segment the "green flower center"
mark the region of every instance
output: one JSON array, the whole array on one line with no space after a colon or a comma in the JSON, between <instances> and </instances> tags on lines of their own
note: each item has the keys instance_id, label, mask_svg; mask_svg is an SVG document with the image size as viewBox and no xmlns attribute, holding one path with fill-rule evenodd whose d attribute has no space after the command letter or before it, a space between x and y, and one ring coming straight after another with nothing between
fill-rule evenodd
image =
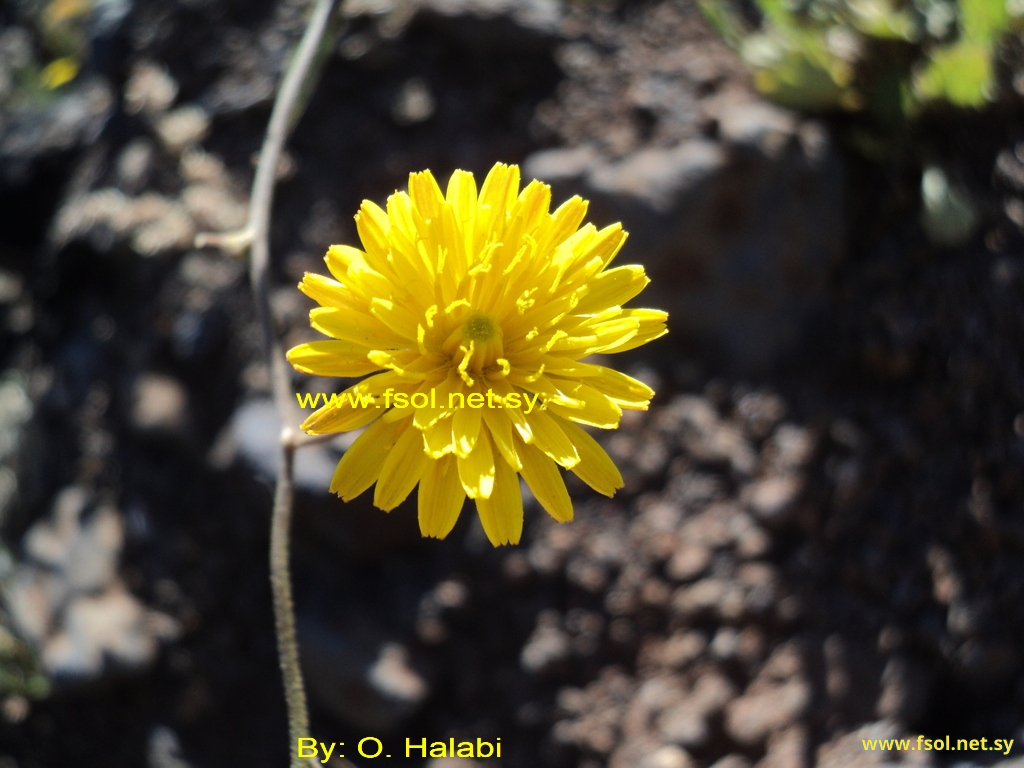
<instances>
[{"instance_id":1,"label":"green flower center","mask_svg":"<svg viewBox=\"0 0 1024 768\"><path fill-rule=\"evenodd\" d=\"M477 311L470 314L462 324L462 332L464 340L476 342L478 346L496 339L499 335L499 328L492 318L482 312Z\"/></svg>"}]
</instances>

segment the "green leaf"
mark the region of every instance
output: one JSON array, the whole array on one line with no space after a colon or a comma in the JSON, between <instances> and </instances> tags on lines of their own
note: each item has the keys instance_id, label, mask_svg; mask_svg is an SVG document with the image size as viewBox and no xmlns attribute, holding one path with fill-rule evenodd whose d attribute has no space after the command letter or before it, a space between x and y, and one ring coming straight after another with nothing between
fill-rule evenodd
<instances>
[{"instance_id":1,"label":"green leaf","mask_svg":"<svg viewBox=\"0 0 1024 768\"><path fill-rule=\"evenodd\" d=\"M927 67L914 78L914 92L920 100L945 99L958 107L980 107L993 97L994 81L991 54L988 45L966 41L935 49Z\"/></svg>"},{"instance_id":2,"label":"green leaf","mask_svg":"<svg viewBox=\"0 0 1024 768\"><path fill-rule=\"evenodd\" d=\"M960 0L960 17L961 39L965 41L970 41L988 44L995 42L1002 33L1008 30L1009 24L1009 17L1006 0Z\"/></svg>"},{"instance_id":3,"label":"green leaf","mask_svg":"<svg viewBox=\"0 0 1024 768\"><path fill-rule=\"evenodd\" d=\"M919 34L914 18L909 8L895 9L891 0L847 0L846 5L852 25L861 32L872 37L883 39L897 39L911 41L916 40Z\"/></svg>"}]
</instances>

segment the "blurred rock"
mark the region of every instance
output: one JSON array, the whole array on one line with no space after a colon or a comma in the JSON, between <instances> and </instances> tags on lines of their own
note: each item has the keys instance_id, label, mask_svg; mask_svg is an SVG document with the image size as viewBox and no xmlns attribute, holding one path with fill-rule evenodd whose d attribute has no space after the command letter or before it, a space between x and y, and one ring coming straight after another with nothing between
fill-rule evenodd
<instances>
[{"instance_id":1,"label":"blurred rock","mask_svg":"<svg viewBox=\"0 0 1024 768\"><path fill-rule=\"evenodd\" d=\"M379 630L363 626L358 630L345 633L331 631L314 619L300 619L299 632L303 667L310 695L322 706L349 725L374 732L389 731L416 712L429 693L427 682L409 665L408 651L401 644L384 639Z\"/></svg>"},{"instance_id":2,"label":"blurred rock","mask_svg":"<svg viewBox=\"0 0 1024 768\"><path fill-rule=\"evenodd\" d=\"M765 739L773 732L781 730L795 723L804 713L810 702L810 687L804 682L797 679L787 683L755 688L729 704L726 710L725 726L728 734L739 743L747 745L757 744Z\"/></svg>"},{"instance_id":3,"label":"blurred rock","mask_svg":"<svg viewBox=\"0 0 1024 768\"><path fill-rule=\"evenodd\" d=\"M434 100L428 85L422 78L415 77L405 82L399 91L392 106L392 116L399 125L409 125L418 123L428 120L434 112L435 108Z\"/></svg>"},{"instance_id":4,"label":"blurred rock","mask_svg":"<svg viewBox=\"0 0 1024 768\"><path fill-rule=\"evenodd\" d=\"M187 105L178 108L157 118L154 124L154 129L159 139L166 150L173 155L178 155L186 148L199 143L207 136L210 130L210 119L206 112L200 107L195 105Z\"/></svg>"},{"instance_id":5,"label":"blurred rock","mask_svg":"<svg viewBox=\"0 0 1024 768\"><path fill-rule=\"evenodd\" d=\"M109 117L115 104L114 94L104 79L93 77L86 77L71 85L56 100L40 100L17 111L7 111L0 122L0 184L21 183L28 179L30 164L37 158L95 142Z\"/></svg>"},{"instance_id":6,"label":"blurred rock","mask_svg":"<svg viewBox=\"0 0 1024 768\"><path fill-rule=\"evenodd\" d=\"M603 155L588 144L541 152L525 160L523 175L553 182L557 198L577 192L591 201L591 217L603 221L621 221L631 236L620 259L625 263L641 259L653 281L644 294L644 305L668 309L670 328L709 347L737 372L760 371L797 341L806 318L822 302L826 270L841 257L843 245L843 169L825 131L765 102L728 100L715 110L721 139L689 138L672 147L642 147L618 160Z\"/></svg>"},{"instance_id":7,"label":"blurred rock","mask_svg":"<svg viewBox=\"0 0 1024 768\"><path fill-rule=\"evenodd\" d=\"M756 763L755 768L806 768L810 765L808 760L809 736L806 728L800 725L796 725L773 734L769 737L766 756Z\"/></svg>"},{"instance_id":8,"label":"blurred rock","mask_svg":"<svg viewBox=\"0 0 1024 768\"><path fill-rule=\"evenodd\" d=\"M752 392L742 396L736 407L738 414L742 418L747 429L755 439L761 439L768 436L777 424L785 415L785 404L781 398L773 394L762 392Z\"/></svg>"},{"instance_id":9,"label":"blurred rock","mask_svg":"<svg viewBox=\"0 0 1024 768\"><path fill-rule=\"evenodd\" d=\"M569 638L561 628L557 612L545 611L538 616L537 625L520 654L520 664L525 671L536 674L559 663L570 654Z\"/></svg>"},{"instance_id":10,"label":"blurred rock","mask_svg":"<svg viewBox=\"0 0 1024 768\"><path fill-rule=\"evenodd\" d=\"M682 668L700 657L707 647L708 643L706 636L698 631L676 632L665 641L658 654L659 663L670 668Z\"/></svg>"},{"instance_id":11,"label":"blurred rock","mask_svg":"<svg viewBox=\"0 0 1024 768\"><path fill-rule=\"evenodd\" d=\"M214 154L206 152L200 148L192 147L182 153L179 164L179 170L183 180L191 184L209 184L220 187L226 187L229 183L229 177L228 172L221 158Z\"/></svg>"},{"instance_id":12,"label":"blurred rock","mask_svg":"<svg viewBox=\"0 0 1024 768\"><path fill-rule=\"evenodd\" d=\"M58 680L78 681L96 678L109 668L137 669L154 661L161 641L176 639L181 632L177 621L166 615L149 609L133 596L117 578L117 568L124 535L121 515L109 505L95 505L89 492L75 486L63 490L56 498L51 516L34 524L25 535L24 545L28 560L19 566L3 598L16 628L38 650L44 672Z\"/></svg>"},{"instance_id":13,"label":"blurred rock","mask_svg":"<svg viewBox=\"0 0 1024 768\"><path fill-rule=\"evenodd\" d=\"M192 244L196 231L195 224L186 211L179 205L174 205L163 216L141 224L135 229L130 241L133 250L144 256L151 256L172 250L180 250L188 247Z\"/></svg>"},{"instance_id":14,"label":"blurred rock","mask_svg":"<svg viewBox=\"0 0 1024 768\"><path fill-rule=\"evenodd\" d=\"M129 197L119 190L108 188L90 192L67 202L57 213L53 230L55 244L63 245L77 238L88 238L93 246L102 251L108 250L118 241L126 239L137 253L148 256L175 249L182 249L191 245L195 232L195 225L188 213L179 203L152 192L147 192L137 197Z\"/></svg>"},{"instance_id":15,"label":"blurred rock","mask_svg":"<svg viewBox=\"0 0 1024 768\"><path fill-rule=\"evenodd\" d=\"M728 103L719 112L717 118L721 137L727 144L754 150L770 158L777 158L788 142L796 140L799 119L796 114L773 104L765 102Z\"/></svg>"},{"instance_id":16,"label":"blurred rock","mask_svg":"<svg viewBox=\"0 0 1024 768\"><path fill-rule=\"evenodd\" d=\"M120 584L116 584L97 596L81 595L73 598L64 610L59 630L48 638L41 651L42 667L55 678L80 679L94 677L102 671L105 663L128 668L139 668L154 661L160 640L176 639L180 631L177 622L165 615L148 610Z\"/></svg>"},{"instance_id":17,"label":"blurred rock","mask_svg":"<svg viewBox=\"0 0 1024 768\"><path fill-rule=\"evenodd\" d=\"M670 745L661 747L651 754L645 757L640 764L640 768L694 768L696 762L686 751L677 746Z\"/></svg>"},{"instance_id":18,"label":"blurred rock","mask_svg":"<svg viewBox=\"0 0 1024 768\"><path fill-rule=\"evenodd\" d=\"M930 165L923 171L921 183L921 193L922 207L920 218L922 227L931 242L939 247L956 248L967 244L974 232L979 220L977 205L968 189L950 177L945 170L936 165Z\"/></svg>"},{"instance_id":19,"label":"blurred rock","mask_svg":"<svg viewBox=\"0 0 1024 768\"><path fill-rule=\"evenodd\" d=\"M769 525L779 525L790 521L796 509L795 502L803 487L803 479L794 475L785 475L758 479L747 485L743 490L742 497L746 505L760 520Z\"/></svg>"},{"instance_id":20,"label":"blurred rock","mask_svg":"<svg viewBox=\"0 0 1024 768\"><path fill-rule=\"evenodd\" d=\"M181 745L178 736L169 726L157 726L150 735L148 746L146 768L190 768L190 763L181 758Z\"/></svg>"},{"instance_id":21,"label":"blurred rock","mask_svg":"<svg viewBox=\"0 0 1024 768\"><path fill-rule=\"evenodd\" d=\"M730 754L720 759L710 766L710 768L751 768L751 762L747 757L735 754Z\"/></svg>"},{"instance_id":22,"label":"blurred rock","mask_svg":"<svg viewBox=\"0 0 1024 768\"><path fill-rule=\"evenodd\" d=\"M776 429L767 442L763 456L763 464L766 470L775 474L784 474L801 469L810 459L816 447L814 437L809 429L791 424L782 424Z\"/></svg>"},{"instance_id":23,"label":"blurred rock","mask_svg":"<svg viewBox=\"0 0 1024 768\"><path fill-rule=\"evenodd\" d=\"M226 231L240 229L245 225L248 217L248 206L222 186L211 184L192 184L183 191L181 200L186 209L201 229L212 231Z\"/></svg>"},{"instance_id":24,"label":"blurred rock","mask_svg":"<svg viewBox=\"0 0 1024 768\"><path fill-rule=\"evenodd\" d=\"M597 165L591 168L587 178L588 184L599 195L623 197L631 201L639 201L648 206L657 214L666 214L672 210L678 197L685 191L698 185L724 167L726 157L719 144L701 139L695 139L684 143L673 149L643 149L617 163ZM527 159L526 176L534 175Z\"/></svg>"},{"instance_id":25,"label":"blurred rock","mask_svg":"<svg viewBox=\"0 0 1024 768\"><path fill-rule=\"evenodd\" d=\"M280 440L280 421L274 404L270 400L258 399L242 404L233 414L230 425L230 433L233 446L244 460L263 477L269 479L276 477L279 458ZM327 494L339 456L325 445L307 446L295 454L294 480L297 487L314 493ZM296 414L295 425L299 421Z\"/></svg>"},{"instance_id":26,"label":"blurred rock","mask_svg":"<svg viewBox=\"0 0 1024 768\"><path fill-rule=\"evenodd\" d=\"M172 105L178 93L178 85L163 66L150 60L135 62L124 88L124 109L129 114L143 113L150 116L164 112Z\"/></svg>"},{"instance_id":27,"label":"blurred rock","mask_svg":"<svg viewBox=\"0 0 1024 768\"><path fill-rule=\"evenodd\" d=\"M696 460L706 462L728 462L736 473L749 476L754 470L756 455L748 441L736 425L721 418L712 404L706 398L690 395L677 396L659 415L656 425L662 432L674 432L682 444Z\"/></svg>"},{"instance_id":28,"label":"blurred rock","mask_svg":"<svg viewBox=\"0 0 1024 768\"><path fill-rule=\"evenodd\" d=\"M149 139L139 138L128 143L118 156L115 162L115 173L119 187L127 193L137 193L145 187L151 171L154 158L154 145Z\"/></svg>"},{"instance_id":29,"label":"blurred rock","mask_svg":"<svg viewBox=\"0 0 1024 768\"><path fill-rule=\"evenodd\" d=\"M21 296L23 285L22 279L15 273L5 270L0 269L0 305L11 304Z\"/></svg>"},{"instance_id":30,"label":"blurred rock","mask_svg":"<svg viewBox=\"0 0 1024 768\"><path fill-rule=\"evenodd\" d=\"M666 575L678 581L688 581L695 578L703 573L711 561L712 551L707 547L684 539L680 546L675 550L666 566Z\"/></svg>"},{"instance_id":31,"label":"blurred rock","mask_svg":"<svg viewBox=\"0 0 1024 768\"><path fill-rule=\"evenodd\" d=\"M157 430L169 432L180 432L184 427L187 414L188 398L184 387L174 378L160 374L144 373L137 377L133 388L131 417L133 426L140 430Z\"/></svg>"},{"instance_id":32,"label":"blurred rock","mask_svg":"<svg viewBox=\"0 0 1024 768\"><path fill-rule=\"evenodd\" d=\"M898 724L890 721L881 721L866 724L847 734L834 736L830 741L820 745L817 750L816 768L872 768L876 766L887 766L892 764L892 755L883 750L864 750L863 740L881 740L907 737Z\"/></svg>"},{"instance_id":33,"label":"blurred rock","mask_svg":"<svg viewBox=\"0 0 1024 768\"><path fill-rule=\"evenodd\" d=\"M887 662L881 678L881 692L877 705L877 714L881 719L894 720L905 724L918 723L926 713L933 684L933 676L929 669L920 661L901 655L894 655Z\"/></svg>"},{"instance_id":34,"label":"blurred rock","mask_svg":"<svg viewBox=\"0 0 1024 768\"><path fill-rule=\"evenodd\" d=\"M692 691L688 692L680 703L662 713L658 720L658 730L668 742L689 748L703 747L711 735L708 718L718 713L737 694L733 685L723 676L715 674L705 674L700 677Z\"/></svg>"}]
</instances>

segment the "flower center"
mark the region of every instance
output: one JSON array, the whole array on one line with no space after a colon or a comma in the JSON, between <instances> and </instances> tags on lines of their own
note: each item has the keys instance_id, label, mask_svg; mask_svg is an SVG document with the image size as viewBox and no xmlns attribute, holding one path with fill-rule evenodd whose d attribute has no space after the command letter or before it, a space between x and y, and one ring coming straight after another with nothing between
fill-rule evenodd
<instances>
[{"instance_id":1,"label":"flower center","mask_svg":"<svg viewBox=\"0 0 1024 768\"><path fill-rule=\"evenodd\" d=\"M457 367L464 381L472 387L477 376L484 375L495 366L505 369L507 374L508 363L503 358L502 330L500 326L490 315L478 310L473 310L464 317L461 322L450 334L442 345L442 350L453 366Z\"/></svg>"},{"instance_id":2,"label":"flower center","mask_svg":"<svg viewBox=\"0 0 1024 768\"><path fill-rule=\"evenodd\" d=\"M465 340L476 342L478 346L487 342L494 340L499 334L499 330L497 324L487 315L482 312L476 311L468 316L462 325L462 335Z\"/></svg>"}]
</instances>

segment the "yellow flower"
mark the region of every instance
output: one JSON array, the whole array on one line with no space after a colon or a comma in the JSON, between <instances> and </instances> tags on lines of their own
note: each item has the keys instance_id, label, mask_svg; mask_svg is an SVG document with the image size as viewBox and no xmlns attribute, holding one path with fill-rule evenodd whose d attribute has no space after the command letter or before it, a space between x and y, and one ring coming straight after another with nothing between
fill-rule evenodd
<instances>
[{"instance_id":1,"label":"yellow flower","mask_svg":"<svg viewBox=\"0 0 1024 768\"><path fill-rule=\"evenodd\" d=\"M408 193L397 192L388 199L386 211L366 200L354 220L365 251L343 245L331 246L325 260L334 279L307 272L298 288L321 305L310 312L312 328L332 338L294 346L287 358L298 371L321 376L360 377L374 372L306 419L302 427L311 436L366 427L340 461L329 489L348 502L376 483L374 505L389 512L418 486L418 517L422 535L443 538L452 530L467 496L474 499L484 531L493 545L519 542L524 518L518 472L546 511L559 522L573 519L572 504L557 466L570 470L597 491L611 497L623 481L609 456L579 424L605 429L617 428L623 409L646 410L653 391L643 383L619 372L581 359L633 349L666 333L666 312L621 308L650 282L639 265L608 268L627 236L618 223L599 230L590 224L580 227L588 204L577 196L550 213L550 187L534 180L521 191L518 166L493 166L478 193L472 173L454 171L444 196L430 171L410 174Z\"/></svg>"}]
</instances>

